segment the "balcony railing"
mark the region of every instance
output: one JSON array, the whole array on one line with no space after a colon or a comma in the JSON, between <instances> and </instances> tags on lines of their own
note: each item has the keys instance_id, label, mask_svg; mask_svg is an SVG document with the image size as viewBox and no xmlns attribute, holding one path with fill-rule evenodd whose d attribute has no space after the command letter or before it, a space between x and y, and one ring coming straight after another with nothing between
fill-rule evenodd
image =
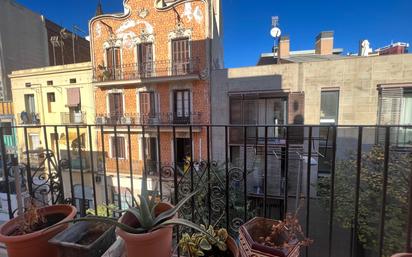
<instances>
[{"instance_id":1,"label":"balcony railing","mask_svg":"<svg viewBox=\"0 0 412 257\"><path fill-rule=\"evenodd\" d=\"M95 149L82 153L84 158L90 157L90 172L76 172L62 167L63 158L71 159L71 155L63 156L47 149L47 134L42 140L45 154L42 171L29 166L31 152L22 153L19 165L23 191L36 199L40 197L44 204L70 203L74 205L87 202L88 206L77 206L82 217L86 208L96 209L102 205L116 204L120 210L127 207L125 191L137 196L140 192L140 183L142 174L148 177L150 190L155 190L160 199L176 204L193 190L205 188L183 207L179 215L199 224L207 222L225 228L236 237L240 225L258 215L275 219L283 218L289 212L299 211L299 218L306 236L314 240L313 245L305 250L304 257L332 256L385 257L394 253L412 250L412 172L411 168L412 148L403 147L400 152L396 135L400 127L411 130L412 126L294 126L282 125L260 126L226 125L200 125L202 133L191 133L193 125L153 125L158 129L141 135L141 139L137 140L136 133L112 129L112 125L86 125L90 132L97 127L102 135L109 130L112 135L124 138L122 145L127 157L121 159L113 155L113 150L105 137L97 136L99 143ZM16 213L11 202L15 197L11 182L14 174L6 159L2 159L4 170L4 189L8 202L0 207L12 218ZM229 141L233 128L240 128L242 137L233 144ZM28 127L15 127L17 132L26 136L19 140L26 145ZM73 128L71 126L49 126L59 134ZM168 126L172 131L167 137L159 130ZM87 142L95 142L92 133L88 133ZM182 126L188 128L184 132L174 129ZM5 141L0 140L0 148L4 151ZM277 133L273 128L282 128L283 133ZM332 151L324 151L325 145ZM4 130L0 127L0 138ZM296 133L301 133L297 141ZM78 163L82 169L83 161Z\"/></svg>"},{"instance_id":2,"label":"balcony railing","mask_svg":"<svg viewBox=\"0 0 412 257\"><path fill-rule=\"evenodd\" d=\"M62 124L66 125L70 125L85 124L86 122L86 113L82 112L78 112L80 113L61 113L61 120Z\"/></svg>"},{"instance_id":3,"label":"balcony railing","mask_svg":"<svg viewBox=\"0 0 412 257\"><path fill-rule=\"evenodd\" d=\"M96 120L96 124L103 125L111 125L115 124L120 125L160 125L183 124L187 125L192 124L202 124L202 112L195 112L193 113L186 113L183 115L179 115L172 113L166 113L144 114L132 114L112 115L108 114L102 115L97 115Z\"/></svg>"},{"instance_id":4,"label":"balcony railing","mask_svg":"<svg viewBox=\"0 0 412 257\"><path fill-rule=\"evenodd\" d=\"M101 66L94 68L94 82L105 82L125 80L140 80L167 77L174 77L190 75L198 75L200 71L199 60L198 58L191 58L186 60L175 62L169 60L153 61L151 62L124 64L117 67L107 67Z\"/></svg>"},{"instance_id":5,"label":"balcony railing","mask_svg":"<svg viewBox=\"0 0 412 257\"><path fill-rule=\"evenodd\" d=\"M18 124L23 125L39 125L40 123L40 114L38 113L32 112L34 113L29 113L24 111L18 114Z\"/></svg>"}]
</instances>

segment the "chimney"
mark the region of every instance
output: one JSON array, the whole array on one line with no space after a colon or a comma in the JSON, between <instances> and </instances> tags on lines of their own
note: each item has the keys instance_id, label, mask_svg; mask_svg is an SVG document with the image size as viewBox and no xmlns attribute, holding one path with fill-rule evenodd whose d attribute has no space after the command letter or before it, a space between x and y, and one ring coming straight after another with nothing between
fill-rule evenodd
<instances>
[{"instance_id":1,"label":"chimney","mask_svg":"<svg viewBox=\"0 0 412 257\"><path fill-rule=\"evenodd\" d=\"M281 36L279 42L279 48L278 57L281 59L285 58L289 58L290 56L290 37L288 36Z\"/></svg>"},{"instance_id":2,"label":"chimney","mask_svg":"<svg viewBox=\"0 0 412 257\"><path fill-rule=\"evenodd\" d=\"M334 40L334 32L332 31L323 31L325 32L321 32L316 38L316 48L315 53L321 55L329 55L333 54Z\"/></svg>"}]
</instances>

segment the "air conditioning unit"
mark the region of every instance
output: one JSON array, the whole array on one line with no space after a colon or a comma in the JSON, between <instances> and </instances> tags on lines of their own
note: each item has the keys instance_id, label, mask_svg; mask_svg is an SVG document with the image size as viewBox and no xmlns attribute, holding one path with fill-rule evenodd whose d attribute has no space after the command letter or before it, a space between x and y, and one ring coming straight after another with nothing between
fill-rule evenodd
<instances>
[{"instance_id":1,"label":"air conditioning unit","mask_svg":"<svg viewBox=\"0 0 412 257\"><path fill-rule=\"evenodd\" d=\"M96 124L98 125L102 125L106 124L106 117L96 117Z\"/></svg>"},{"instance_id":2,"label":"air conditioning unit","mask_svg":"<svg viewBox=\"0 0 412 257\"><path fill-rule=\"evenodd\" d=\"M121 124L124 124L128 125L132 124L132 118L130 117L122 117L121 120Z\"/></svg>"}]
</instances>

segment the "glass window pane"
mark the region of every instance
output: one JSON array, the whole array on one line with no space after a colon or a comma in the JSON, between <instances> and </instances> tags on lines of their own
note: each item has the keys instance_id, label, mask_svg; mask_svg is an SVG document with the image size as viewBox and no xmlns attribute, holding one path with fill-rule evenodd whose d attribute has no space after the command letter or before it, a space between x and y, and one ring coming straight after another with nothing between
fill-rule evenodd
<instances>
[{"instance_id":1,"label":"glass window pane","mask_svg":"<svg viewBox=\"0 0 412 257\"><path fill-rule=\"evenodd\" d=\"M337 123L338 119L339 101L339 91L323 91L325 92L321 92L321 112L320 116L321 118L321 122L333 123Z\"/></svg>"}]
</instances>

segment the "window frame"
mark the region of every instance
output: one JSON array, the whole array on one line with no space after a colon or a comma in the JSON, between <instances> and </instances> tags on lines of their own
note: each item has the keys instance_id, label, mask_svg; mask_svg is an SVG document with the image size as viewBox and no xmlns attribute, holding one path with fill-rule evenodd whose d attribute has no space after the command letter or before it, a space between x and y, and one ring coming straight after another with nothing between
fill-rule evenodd
<instances>
[{"instance_id":1,"label":"window frame","mask_svg":"<svg viewBox=\"0 0 412 257\"><path fill-rule=\"evenodd\" d=\"M191 122L192 106L192 101L191 90L189 89L180 89L178 90L174 90L173 93L173 116L174 122L178 121L179 120L187 122ZM178 104L178 94L181 93L182 95L181 104L182 102L182 114L179 116L177 112ZM188 98L187 115L186 117L185 98L185 93L187 93Z\"/></svg>"},{"instance_id":2,"label":"window frame","mask_svg":"<svg viewBox=\"0 0 412 257\"><path fill-rule=\"evenodd\" d=\"M56 99L55 92L47 92L46 96L47 96L48 113L53 113L52 103L55 103L56 101Z\"/></svg>"},{"instance_id":3,"label":"window frame","mask_svg":"<svg viewBox=\"0 0 412 257\"><path fill-rule=\"evenodd\" d=\"M340 102L340 90L336 89L327 90L323 89L322 91L321 89L320 100L320 123L323 124L333 124L337 125L339 120ZM323 97L322 99L323 94L333 94L331 93L336 94L337 98L336 109L336 116L332 118L331 119L332 115L325 115L325 117L322 117L323 103Z\"/></svg>"},{"instance_id":4,"label":"window frame","mask_svg":"<svg viewBox=\"0 0 412 257\"><path fill-rule=\"evenodd\" d=\"M120 160L127 160L128 158L128 150L127 152L128 147L126 138L124 135L120 135L114 136L116 135L111 135L109 141L110 142L109 146L109 150L110 156L109 154L110 159L114 159L118 158ZM115 144L116 136L117 138L117 142L119 145L119 140L121 137L124 142L124 149L123 154L124 152L124 157L116 156L116 149L114 145ZM119 154L119 146L117 146L118 152Z\"/></svg>"}]
</instances>

